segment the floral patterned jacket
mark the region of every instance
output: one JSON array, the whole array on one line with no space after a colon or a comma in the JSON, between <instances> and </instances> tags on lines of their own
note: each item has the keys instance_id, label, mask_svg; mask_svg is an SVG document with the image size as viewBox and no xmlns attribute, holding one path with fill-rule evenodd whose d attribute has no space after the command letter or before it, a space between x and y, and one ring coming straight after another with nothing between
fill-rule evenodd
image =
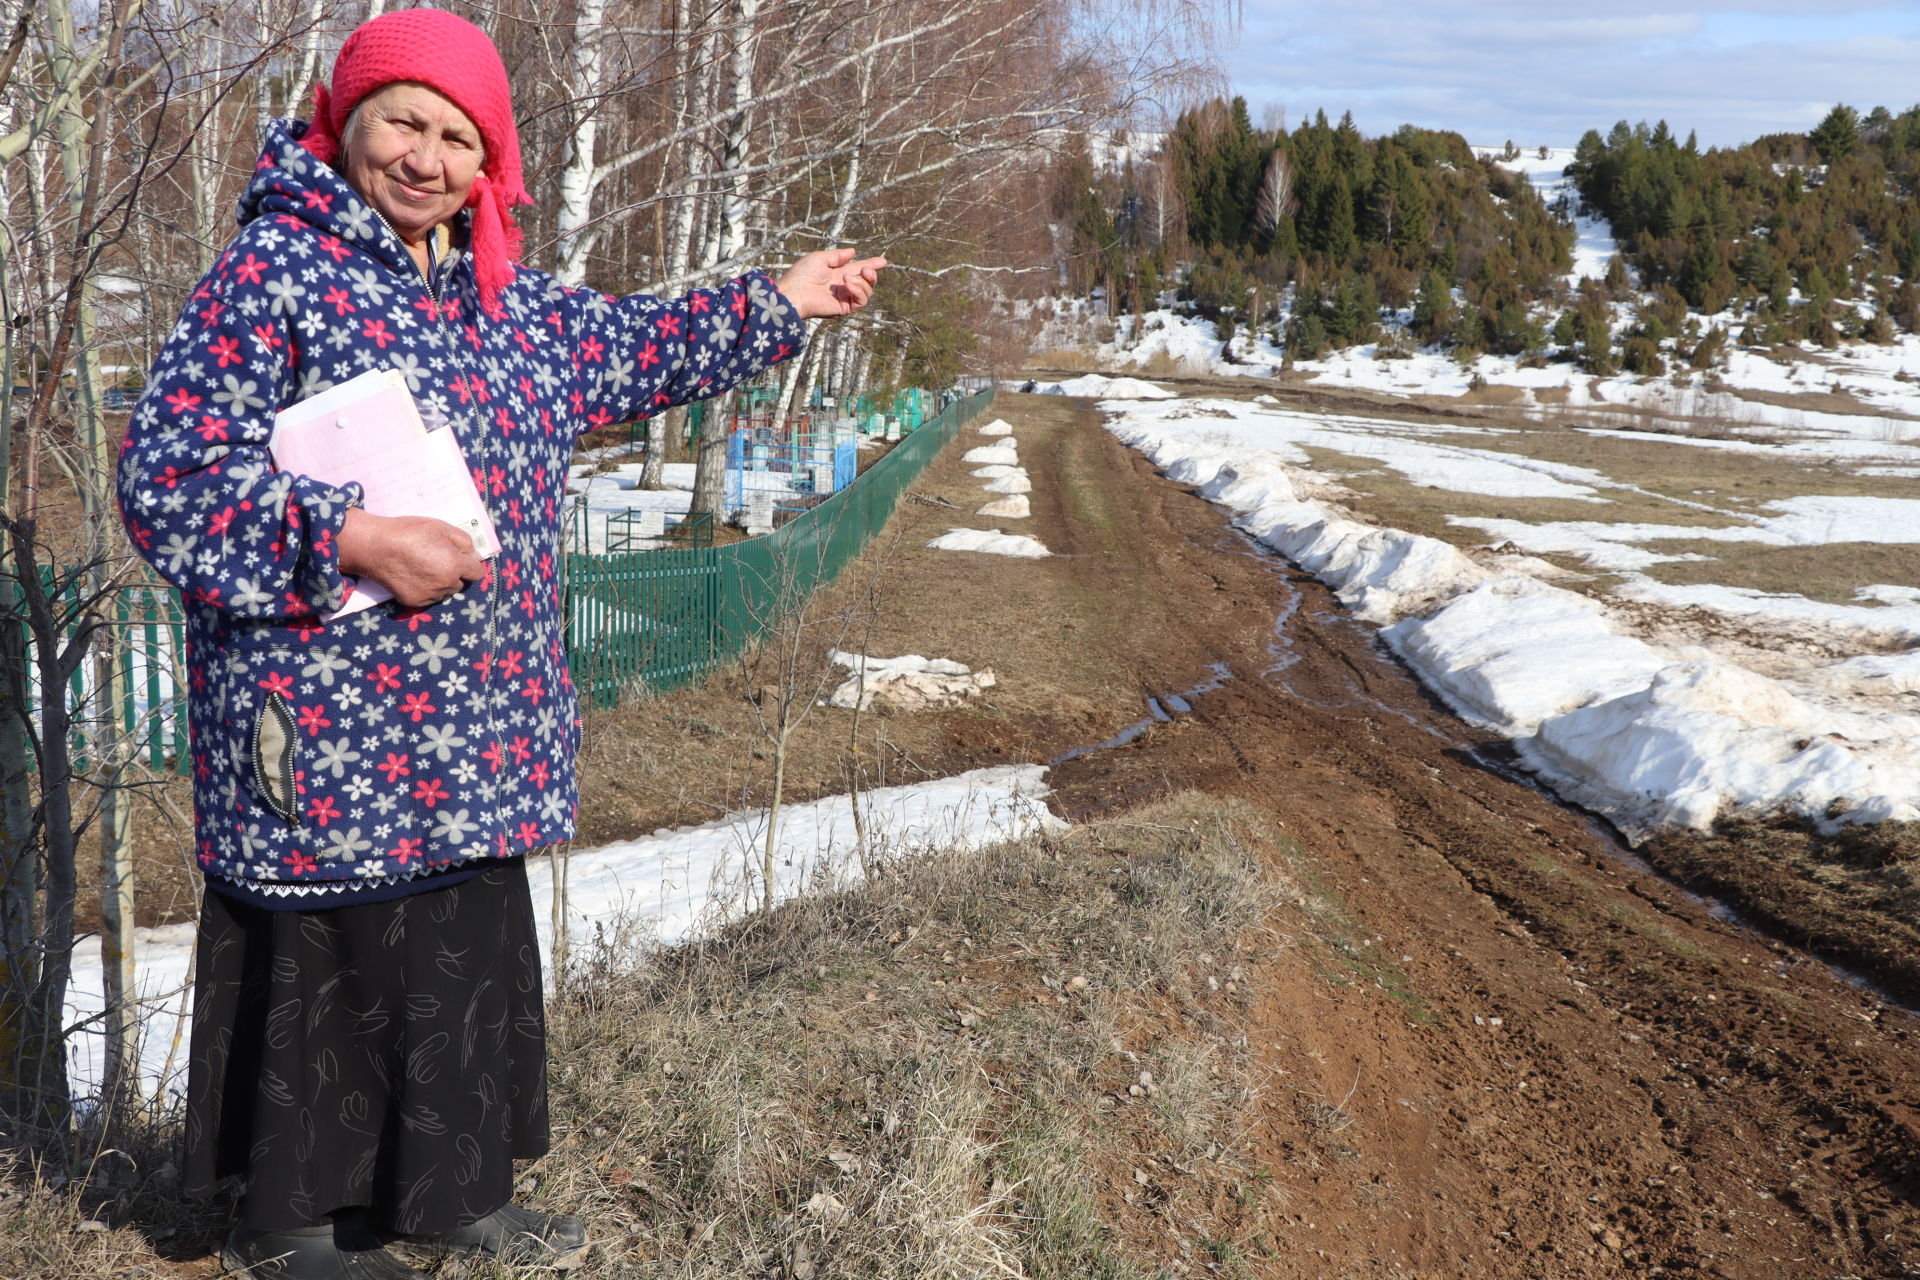
<instances>
[{"instance_id":1,"label":"floral patterned jacket","mask_svg":"<svg viewBox=\"0 0 1920 1280\"><path fill-rule=\"evenodd\" d=\"M548 845L574 833L578 720L562 636L560 518L564 483L576 433L717 394L798 351L805 332L790 303L759 272L672 301L568 288L524 266L490 312L480 308L469 261L447 253L429 283L396 235L336 172L296 145L305 124L276 121L240 210L242 230L191 295L152 372L122 448L117 491L133 544L182 594L186 613L197 858L213 885L274 907L314 908L394 896L432 883L422 878ZM382 365L401 370L425 414L450 419L504 544L484 579L426 611L383 605L324 624L319 619L344 599L336 536L360 492L273 470L266 448L277 410Z\"/></svg>"}]
</instances>

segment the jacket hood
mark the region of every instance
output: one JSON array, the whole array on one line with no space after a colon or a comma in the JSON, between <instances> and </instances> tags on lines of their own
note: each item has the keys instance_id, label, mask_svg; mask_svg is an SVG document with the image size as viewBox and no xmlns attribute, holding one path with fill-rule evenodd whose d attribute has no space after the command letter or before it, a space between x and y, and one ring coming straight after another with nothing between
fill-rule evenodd
<instances>
[{"instance_id":1,"label":"jacket hood","mask_svg":"<svg viewBox=\"0 0 1920 1280\"><path fill-rule=\"evenodd\" d=\"M305 120L270 120L256 170L237 207L237 220L242 227L264 217L292 217L335 237L399 271L413 276L418 271L399 236L335 169L315 157L298 143L309 127Z\"/></svg>"}]
</instances>

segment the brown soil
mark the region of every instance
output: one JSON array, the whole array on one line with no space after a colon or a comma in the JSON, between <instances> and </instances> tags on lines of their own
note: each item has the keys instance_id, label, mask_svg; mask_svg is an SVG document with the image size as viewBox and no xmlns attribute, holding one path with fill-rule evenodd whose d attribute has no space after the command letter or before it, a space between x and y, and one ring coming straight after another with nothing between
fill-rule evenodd
<instances>
[{"instance_id":1,"label":"brown soil","mask_svg":"<svg viewBox=\"0 0 1920 1280\"><path fill-rule=\"evenodd\" d=\"M1123 746L1068 760L1053 771L1057 808L1070 817L1114 812L1166 791L1196 789L1243 798L1273 813L1302 849L1292 875L1342 903L1358 942L1341 970L1267 990L1251 1022L1275 1084L1262 1160L1284 1186L1290 1223L1275 1258L1251 1260L1259 1275L1577 1277L1658 1273L1733 1277L1920 1274L1920 1115L1909 1083L1920 1064L1920 1024L1797 950L1722 921L1706 904L1636 865L1609 834L1509 774L1500 749L1439 709L1314 580L1247 547L1217 511L1114 443L1090 416L1045 430L1033 415L1058 408L1008 396L996 408L1016 425L1036 489L1032 530L1062 559L994 568L1016 615L1038 579L1075 618L1086 602L1135 601L1121 651L1078 655L1106 671L1114 689L1164 697L1210 682L1222 663L1232 678ZM1331 1104L1352 1123L1330 1147L1300 1098ZM950 618L926 618L916 649L938 653Z\"/></svg>"},{"instance_id":2,"label":"brown soil","mask_svg":"<svg viewBox=\"0 0 1920 1280\"><path fill-rule=\"evenodd\" d=\"M1868 827L1845 827L1825 835L1801 818L1723 821L1712 833L1664 832L1641 846L1640 853L1659 871L1701 892L1718 895L1769 932L1872 977L1879 986L1910 1006L1920 1006L1920 823L1884 823Z\"/></svg>"},{"instance_id":3,"label":"brown soil","mask_svg":"<svg viewBox=\"0 0 1920 1280\"><path fill-rule=\"evenodd\" d=\"M1501 747L1441 711L1315 581L1247 545L1208 504L1111 439L1087 405L1049 397L1003 396L994 411L1012 422L1035 485L1033 519L1005 526L1037 536L1056 554L1038 562L925 550L926 539L950 526L982 527L979 493L958 454L981 439L967 431L930 470L882 544L823 600L821 643L886 655L915 652L996 668L1002 682L989 706L925 717L868 716L856 758L846 712L820 712L803 727L788 797L842 789L855 758L871 785L1010 760L1048 760L1120 735L1156 701L1167 716L1119 745L1074 756L1052 770L1056 809L1069 818L1120 813L1154 796L1192 790L1255 804L1298 844L1275 868L1332 908L1323 936L1280 939L1288 964L1261 964L1246 988L1245 1047L1266 1083L1242 1159L1260 1173L1262 1238L1237 1244L1223 1273L1277 1277L1575 1278L1660 1275L1752 1280L1920 1276L1920 1022L1791 945L1743 929L1635 861L1599 825L1536 791L1506 768ZM755 679L742 674L591 721L583 837L626 835L765 794L769 759L754 752ZM1122 1233L1131 1250L1178 1265L1166 1242L1190 1229L1144 1212ZM1090 1170L1118 1221L1133 1211L1134 1170ZM1738 857L1724 857L1716 874L1742 883Z\"/></svg>"}]
</instances>

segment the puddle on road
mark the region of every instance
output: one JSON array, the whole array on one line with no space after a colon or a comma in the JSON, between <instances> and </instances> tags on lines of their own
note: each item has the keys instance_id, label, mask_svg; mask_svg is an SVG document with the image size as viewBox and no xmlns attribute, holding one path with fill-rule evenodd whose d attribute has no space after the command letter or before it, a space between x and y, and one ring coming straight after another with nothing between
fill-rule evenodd
<instances>
[{"instance_id":1,"label":"puddle on road","mask_svg":"<svg viewBox=\"0 0 1920 1280\"><path fill-rule=\"evenodd\" d=\"M1235 676L1230 667L1224 662L1208 663L1211 678L1178 693L1146 697L1145 706L1149 716L1126 727L1112 737L1101 742L1074 748L1051 759L1048 767L1054 767L1075 759L1128 744L1158 723L1171 723L1176 717L1193 713L1192 699L1221 688Z\"/></svg>"}]
</instances>

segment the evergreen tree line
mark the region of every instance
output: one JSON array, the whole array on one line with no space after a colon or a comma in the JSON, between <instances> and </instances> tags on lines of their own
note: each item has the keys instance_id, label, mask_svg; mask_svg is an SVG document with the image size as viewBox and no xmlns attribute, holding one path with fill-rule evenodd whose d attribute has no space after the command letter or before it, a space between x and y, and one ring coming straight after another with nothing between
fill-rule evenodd
<instances>
[{"instance_id":1,"label":"evergreen tree line","mask_svg":"<svg viewBox=\"0 0 1920 1280\"><path fill-rule=\"evenodd\" d=\"M1896 115L1881 106L1864 115L1840 104L1809 134L1775 134L1737 148L1700 150L1692 136L1678 142L1664 121L1653 127L1618 122L1604 138L1595 130L1582 136L1570 171L1587 205L1604 216L1645 283L1672 289L1692 307L1714 314L1730 307L1745 320L1747 341L1813 340L1831 346L1845 336L1885 342L1899 328L1920 328L1920 208L1913 203L1920 170L1920 106ZM1870 315L1835 300L1866 299L1874 305Z\"/></svg>"},{"instance_id":2,"label":"evergreen tree line","mask_svg":"<svg viewBox=\"0 0 1920 1280\"><path fill-rule=\"evenodd\" d=\"M1363 138L1349 113L1331 125L1323 111L1291 131L1255 127L1243 99L1211 101L1181 113L1157 154L1103 167L1081 150L1060 163L1054 215L1067 240L1068 286L1083 293L1103 288L1115 315L1143 311L1168 284L1225 328L1272 323L1287 284L1298 287L1289 350L1303 358L1375 337L1382 307L1412 307L1419 342L1447 341L1460 350L1521 354L1544 349L1548 334L1529 316L1532 304L1552 297L1571 265L1572 228L1544 205L1526 178L1477 159L1461 135L1405 126L1386 138Z\"/></svg>"}]
</instances>

